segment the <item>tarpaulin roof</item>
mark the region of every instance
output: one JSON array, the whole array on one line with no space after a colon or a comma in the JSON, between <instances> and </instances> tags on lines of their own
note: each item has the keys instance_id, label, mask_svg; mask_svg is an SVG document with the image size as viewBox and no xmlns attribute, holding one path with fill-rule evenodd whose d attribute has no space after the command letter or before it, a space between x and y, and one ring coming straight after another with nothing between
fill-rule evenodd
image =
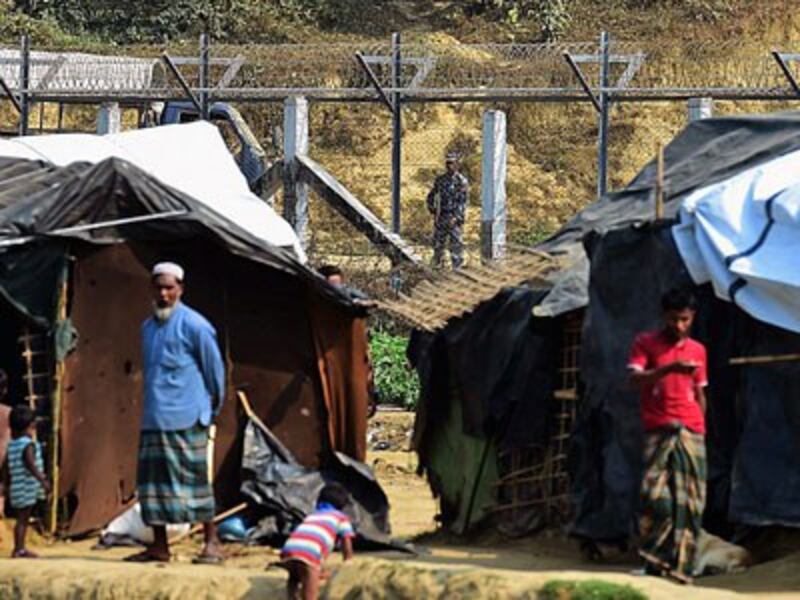
<instances>
[{"instance_id":1,"label":"tarpaulin roof","mask_svg":"<svg viewBox=\"0 0 800 600\"><path fill-rule=\"evenodd\" d=\"M664 150L665 217L672 218L677 215L681 202L696 190L722 181L775 158L800 149L800 112L789 112L764 115L735 116L700 120L690 123ZM588 262L582 246L583 237L590 232L604 232L616 228L640 224L654 220L656 166L653 160L623 190L612 193L577 214L553 236L536 248L556 255L563 254L574 259L571 267L553 275L554 286L547 298L536 308L536 315L553 316L588 305Z\"/></svg>"},{"instance_id":2,"label":"tarpaulin roof","mask_svg":"<svg viewBox=\"0 0 800 600\"><path fill-rule=\"evenodd\" d=\"M696 191L685 200L680 213L681 221L673 230L678 249L696 284L711 283L717 296L736 305L760 320L800 333L800 270L797 265L800 254L800 151L795 151L747 170L734 177Z\"/></svg>"},{"instance_id":3,"label":"tarpaulin roof","mask_svg":"<svg viewBox=\"0 0 800 600\"><path fill-rule=\"evenodd\" d=\"M572 440L576 469L572 474L575 505L574 533L597 539L620 539L631 534L641 473L641 427L638 395L626 386L626 357L635 333L659 326L660 296L674 286L713 281L714 285L700 288L701 306L693 334L709 347L709 407L708 416L709 490L705 524L722 532L729 522L753 525L800 525L795 499L800 489L799 435L800 413L796 407L800 384L796 363L732 368L727 361L733 356L789 353L800 349L800 337L790 331L798 302L791 292L768 295L757 285L769 270L778 272L771 285L796 281L797 269L787 267L796 262L797 200L792 187L798 180L796 160L800 146L800 112L757 116L737 116L693 122L665 148L666 220L655 224L654 195L656 168L651 162L627 187L582 211L541 249L574 252L582 258L577 267L566 272L534 314L552 313L588 304L581 359L582 403ZM747 279L748 293L730 293L735 281ZM739 307L717 300L713 297L735 298ZM682 205L683 225L672 227Z\"/></svg>"},{"instance_id":4,"label":"tarpaulin roof","mask_svg":"<svg viewBox=\"0 0 800 600\"><path fill-rule=\"evenodd\" d=\"M251 192L244 177L216 127L208 122L199 121L194 123L163 126L105 135L79 134L61 134L0 139L0 157L30 159L57 167L65 167L77 163L99 163L110 158L119 158L137 167L162 183L186 194L262 241L276 246L292 248L304 263L305 255L291 226L266 203Z\"/></svg>"},{"instance_id":5,"label":"tarpaulin roof","mask_svg":"<svg viewBox=\"0 0 800 600\"><path fill-rule=\"evenodd\" d=\"M118 158L108 158L96 164L76 162L62 168L21 159L0 159L0 203L8 204L0 209L0 250L6 256L17 255L0 274L0 286L7 296L17 292L23 296L8 298L29 317L44 324L52 317L52 284L46 285L49 295L46 299L29 285L15 285L14 278L31 277L25 259L51 264L41 252L31 252L31 244L39 240L77 239L94 243L112 243L127 239L179 239L201 236L211 240L229 252L301 278L322 296L336 303L352 306L349 300L299 261L291 250L274 245L227 218L203 202L162 182L133 164ZM114 225L131 217L145 220ZM53 248L58 244L34 244L34 247ZM25 251L21 252L17 242L25 242Z\"/></svg>"},{"instance_id":6,"label":"tarpaulin roof","mask_svg":"<svg viewBox=\"0 0 800 600\"><path fill-rule=\"evenodd\" d=\"M632 528L640 474L641 432L638 397L625 386L625 359L634 334L658 324L660 294L675 285L693 282L670 233L682 202L693 193L800 150L800 112L757 116L737 116L693 122L665 148L665 220L655 224L656 162L649 163L625 189L611 194L577 214L555 235L536 247L572 265L549 276L553 286L543 299L499 294L468 317L454 320L433 337L416 333L423 346L409 348L423 383L415 442L427 467L436 467L427 440L435 438L457 401L463 404L462 435L492 438L509 447L519 447L526 440L513 435L519 422L534 427L546 422L553 390L540 380L518 380L512 389L460 384L478 375L483 381L506 381L522 368L541 365L560 342L552 317L588 306L581 359L581 411L572 440L578 470L572 473L576 510L573 532L600 540L626 537ZM796 505L800 479L797 396L800 392L796 365L767 366L732 372L726 360L736 354L797 352L798 336L754 320L731 304L718 301L703 287L703 315L697 323L697 336L709 346L711 384L709 424L709 512L723 522L798 524L800 520ZM452 338L496 330L492 344L454 345ZM521 339L541 342L542 348L530 355L513 351ZM502 410L529 418L493 419L491 415ZM509 299L529 309L497 311ZM464 498L452 493L442 504L464 502ZM762 456L769 456L770 469L763 466Z\"/></svg>"}]
</instances>

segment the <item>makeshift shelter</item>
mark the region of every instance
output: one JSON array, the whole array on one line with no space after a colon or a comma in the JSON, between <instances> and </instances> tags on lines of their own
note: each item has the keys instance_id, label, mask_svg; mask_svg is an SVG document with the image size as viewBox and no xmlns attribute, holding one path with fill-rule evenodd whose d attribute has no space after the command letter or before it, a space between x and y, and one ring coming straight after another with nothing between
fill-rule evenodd
<instances>
[{"instance_id":1,"label":"makeshift shelter","mask_svg":"<svg viewBox=\"0 0 800 600\"><path fill-rule=\"evenodd\" d=\"M444 521L458 532L492 517L509 532L520 533L552 520L554 505L556 520L569 520L571 533L596 540L624 540L634 528L641 468L641 428L637 394L625 387L627 353L635 333L658 325L660 296L674 285L695 285L702 301L694 334L709 347L710 375L708 427L709 491L706 526L723 534L732 524L800 526L796 499L800 493L800 411L796 401L800 387L798 362L775 362L732 367L729 357L800 352L797 305L797 241L800 237L800 169L796 168L800 139L800 114L791 113L702 120L691 124L665 148L665 219L655 220L656 163L649 164L626 188L585 209L537 249L558 257L569 266L547 274L548 283L514 287L475 307L469 316L453 316L441 330L416 333L408 353L421 376L422 390L415 440L422 466L441 498ZM577 414L568 442L569 459L563 462L563 422ZM571 501L563 504L564 478L570 479ZM580 339L568 336L582 320ZM446 459L457 452L462 460Z\"/></svg>"},{"instance_id":2,"label":"makeshift shelter","mask_svg":"<svg viewBox=\"0 0 800 600\"><path fill-rule=\"evenodd\" d=\"M150 312L149 267L158 260L176 260L187 269L185 301L203 313L215 326L227 366L228 395L219 419L214 469L216 494L222 509L239 501L244 419L234 392L243 388L260 418L303 467L318 468L337 461L335 450L361 461L365 453L367 395L365 326L360 309L304 266L293 252L253 233L270 229L262 223L239 224L236 215L167 184L128 161L114 157L62 165L17 157L5 142L0 152L14 156L0 159L0 356L16 383L11 397L32 403L40 417L39 428L55 483L51 517L61 533L72 535L98 528L122 511L134 498L142 388L139 328ZM284 230L264 203L262 212L251 206L246 214L262 217ZM195 124L162 129L194 134L207 125ZM55 140L36 140L39 149ZM163 149L155 145L148 160ZM144 144L136 155L146 156ZM168 152L180 150L170 143ZM70 141L80 144L84 135Z\"/></svg>"}]
</instances>

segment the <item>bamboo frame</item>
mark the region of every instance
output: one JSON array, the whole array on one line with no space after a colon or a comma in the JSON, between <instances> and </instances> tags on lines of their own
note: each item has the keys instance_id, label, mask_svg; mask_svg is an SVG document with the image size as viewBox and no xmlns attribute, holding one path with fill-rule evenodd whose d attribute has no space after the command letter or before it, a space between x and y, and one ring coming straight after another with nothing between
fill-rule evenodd
<instances>
[{"instance_id":1,"label":"bamboo frame","mask_svg":"<svg viewBox=\"0 0 800 600\"><path fill-rule=\"evenodd\" d=\"M541 510L546 523L562 523L569 515L569 477L566 468L572 426L577 410L578 399L577 389L579 374L578 366L582 321L576 314L574 319L567 317L563 325L562 342L558 372L560 389L554 391L554 398L561 405L554 415L555 428L545 447L535 446L514 450L505 455L509 471L494 482L494 488L503 500L494 506L485 508L489 512L502 515L501 519L514 522L520 510Z\"/></svg>"},{"instance_id":2,"label":"bamboo frame","mask_svg":"<svg viewBox=\"0 0 800 600\"><path fill-rule=\"evenodd\" d=\"M444 327L450 319L462 316L471 312L481 303L491 298L505 287L519 285L525 282L541 282L546 274L560 267L559 261L542 252L521 251L503 260L487 265L476 264L461 270L440 275L434 279L422 281L407 295L400 293L396 299L385 299L377 301L377 307L396 316L417 328L432 332Z\"/></svg>"},{"instance_id":3,"label":"bamboo frame","mask_svg":"<svg viewBox=\"0 0 800 600\"><path fill-rule=\"evenodd\" d=\"M659 143L657 146L657 168L655 194L655 219L660 220L664 217L664 153L663 146Z\"/></svg>"},{"instance_id":4,"label":"bamboo frame","mask_svg":"<svg viewBox=\"0 0 800 600\"><path fill-rule=\"evenodd\" d=\"M56 533L58 525L58 511L60 468L59 464L62 391L62 386L65 369L64 359L55 362L54 388L52 394L51 433L51 494L48 530L51 535ZM68 283L68 274L65 273L60 287L57 308L57 321L64 321L67 317Z\"/></svg>"},{"instance_id":5,"label":"bamboo frame","mask_svg":"<svg viewBox=\"0 0 800 600\"><path fill-rule=\"evenodd\" d=\"M800 353L791 353L793 354L770 355L731 358L728 363L731 365L767 364L778 362L789 362L800 361Z\"/></svg>"}]
</instances>

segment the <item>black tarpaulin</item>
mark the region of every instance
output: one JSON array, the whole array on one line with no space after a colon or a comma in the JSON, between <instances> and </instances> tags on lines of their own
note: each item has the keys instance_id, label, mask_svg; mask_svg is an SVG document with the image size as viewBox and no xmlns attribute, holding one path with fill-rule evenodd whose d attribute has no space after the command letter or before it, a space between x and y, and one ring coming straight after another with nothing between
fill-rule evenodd
<instances>
[{"instance_id":1,"label":"black tarpaulin","mask_svg":"<svg viewBox=\"0 0 800 600\"><path fill-rule=\"evenodd\" d=\"M333 453L328 463L317 470L309 469L299 464L285 446L271 432L250 422L246 425L242 458L243 479L242 494L258 508L254 511L261 517L260 524L251 535L254 541L280 542L314 509L318 493L327 482L341 483L350 493L352 501L345 511L351 519L357 535L357 541L361 546L406 549L403 545L392 540L390 536L388 499L370 469L363 464L338 452Z\"/></svg>"},{"instance_id":2,"label":"black tarpaulin","mask_svg":"<svg viewBox=\"0 0 800 600\"><path fill-rule=\"evenodd\" d=\"M232 253L300 278L321 295L338 304L351 307L354 312L361 312L346 297L297 260L292 252L255 237L224 217L189 196L166 185L122 159L111 158L96 164L75 163L63 168L44 166L34 161L4 159L0 164L0 178L4 172L12 176L0 185L0 250L4 257L10 253L29 254L32 242L56 241L55 250L50 243L35 260L43 264L58 260L46 253L59 251L65 240L74 239L103 244L129 240L141 241L203 237ZM180 213L164 218L117 226L84 229L54 236L53 232L61 229L93 225L134 217L156 217L169 213ZM28 306L19 296L14 305L32 319L54 314L53 310L42 311L43 298ZM15 299L8 290L24 287L25 282L12 282L11 275L25 277L26 268L0 274L0 282L10 299ZM16 242L23 242L26 250L18 252Z\"/></svg>"},{"instance_id":3,"label":"black tarpaulin","mask_svg":"<svg viewBox=\"0 0 800 600\"><path fill-rule=\"evenodd\" d=\"M556 406L553 400L561 338L559 319L535 318L531 311L544 293L524 288L507 288L475 310L470 316L455 320L435 335L414 332L408 351L408 359L420 374L421 394L415 423L414 446L420 457L420 468L425 471L436 495L441 497L443 523L458 532L463 532L486 516L487 502L495 495L493 486L497 473L497 451L546 444ZM446 451L461 457L456 463L442 456Z\"/></svg>"},{"instance_id":4,"label":"black tarpaulin","mask_svg":"<svg viewBox=\"0 0 800 600\"><path fill-rule=\"evenodd\" d=\"M665 147L664 158L665 218L674 218L682 200L696 189L728 178L754 166L800 148L800 112L787 112L764 115L749 115L707 119L692 122ZM553 288L538 308L538 315L553 316L587 305L588 260L581 247L583 237L591 232L602 232L652 221L654 217L655 161L650 161L624 189L607 195L601 202L596 202L577 214L549 239L538 245L536 249L569 257L573 262L567 270L552 274Z\"/></svg>"},{"instance_id":5,"label":"black tarpaulin","mask_svg":"<svg viewBox=\"0 0 800 600\"><path fill-rule=\"evenodd\" d=\"M536 443L546 437L552 410L550 402L555 384L555 372L560 332L554 319L533 318L531 311L544 294L525 288L507 288L477 309L471 316L454 321L436 335L415 333L410 347L409 360L420 373L424 407L418 415L415 432L419 445L424 445L427 428L444 419L449 391L456 388L464 401L463 431L476 436L490 436L503 448L514 448ZM426 368L435 360L436 368Z\"/></svg>"},{"instance_id":6,"label":"black tarpaulin","mask_svg":"<svg viewBox=\"0 0 800 600\"><path fill-rule=\"evenodd\" d=\"M573 451L570 462L576 512L573 532L597 539L617 539L629 536L638 499L641 441L638 397L625 387L625 360L635 332L658 326L660 295L672 286L692 284L673 242L670 229L682 200L693 191L800 148L800 112L776 114L709 119L690 123L665 149L665 220L654 225L656 164L651 161L626 187L583 210L537 248L563 258L569 267L547 276L552 286L544 298L528 304L536 317L554 317L588 306L583 342L581 412L572 437ZM694 334L709 345L711 386L708 422L709 495L706 519L718 529L728 522L800 524L797 505L799 473L797 410L798 372L788 366L750 367L732 372L726 362L731 356L774 352L799 352L798 338L752 319L734 306L715 299L709 289L702 289L703 305ZM536 390L522 403L509 402L533 384L518 378L503 359L523 347L513 335L506 337L503 331L524 331L527 337L533 329L519 329L516 308L497 312L504 302L518 302L520 310L530 299L523 294L513 299L503 292L467 317L453 320L436 336L415 334L409 354L423 381L414 440L423 466L431 464L430 450L457 397L465 401L462 432L492 432L502 443L507 431L500 424L510 417L514 422L510 432L528 429L531 440L542 441L541 416L550 396ZM533 372L552 346L544 345L524 360ZM769 468L758 467L761 455L772 461ZM453 346L452 339L466 340L467 346ZM512 445L522 437L509 436Z\"/></svg>"},{"instance_id":7,"label":"black tarpaulin","mask_svg":"<svg viewBox=\"0 0 800 600\"><path fill-rule=\"evenodd\" d=\"M660 326L660 296L672 287L693 285L674 244L668 224L623 229L588 237L586 246L591 265L588 309L585 323L581 370L585 388L572 442L574 456L573 491L576 509L573 533L599 540L626 539L635 525L641 467L642 435L638 394L627 387L626 359L635 334ZM800 336L755 320L733 305L716 299L709 285L697 289L700 305L692 335L707 346L709 359L707 442L709 465L706 527L723 533L731 522L752 525L800 525L800 509L796 501L800 494L800 412L796 399L800 396L800 365L789 363L741 367L729 366L730 357L791 353L800 351Z\"/></svg>"}]
</instances>

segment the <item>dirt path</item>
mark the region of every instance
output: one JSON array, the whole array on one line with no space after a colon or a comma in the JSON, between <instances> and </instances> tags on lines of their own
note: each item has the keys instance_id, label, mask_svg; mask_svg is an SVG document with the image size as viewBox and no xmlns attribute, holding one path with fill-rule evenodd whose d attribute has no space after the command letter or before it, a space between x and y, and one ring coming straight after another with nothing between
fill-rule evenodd
<instances>
[{"instance_id":1,"label":"dirt path","mask_svg":"<svg viewBox=\"0 0 800 600\"><path fill-rule=\"evenodd\" d=\"M510 541L494 536L466 543L440 533L436 534L436 505L424 480L416 476L414 455L403 450L403 436L396 434L397 427L383 427L396 433L390 450L371 452L369 458L391 501L394 535L401 538L418 537L419 556L396 553L360 554L354 562L343 566L337 556L331 563L336 572L327 589L327 598L395 598L536 598L536 591L551 579L598 579L629 584L645 593L653 600L768 598L772 600L800 597L800 553L756 566L742 575L701 578L694 587L682 587L659 578L631 576L629 572L634 564L621 557L602 565L583 562L574 543L554 531L521 541ZM94 540L50 544L37 538L32 544L44 558L34 561L0 559L0 598L40 599L111 598L137 599L220 598L281 598L286 578L282 570L263 570L267 563L276 559L276 550L228 545L226 551L229 557L225 567L191 565L191 557L198 551L198 541L184 543L176 548L177 561L163 566L122 563L131 549L91 551ZM0 556L9 556L10 531L6 521L0 544ZM403 415L388 417L390 421L410 418Z\"/></svg>"}]
</instances>

